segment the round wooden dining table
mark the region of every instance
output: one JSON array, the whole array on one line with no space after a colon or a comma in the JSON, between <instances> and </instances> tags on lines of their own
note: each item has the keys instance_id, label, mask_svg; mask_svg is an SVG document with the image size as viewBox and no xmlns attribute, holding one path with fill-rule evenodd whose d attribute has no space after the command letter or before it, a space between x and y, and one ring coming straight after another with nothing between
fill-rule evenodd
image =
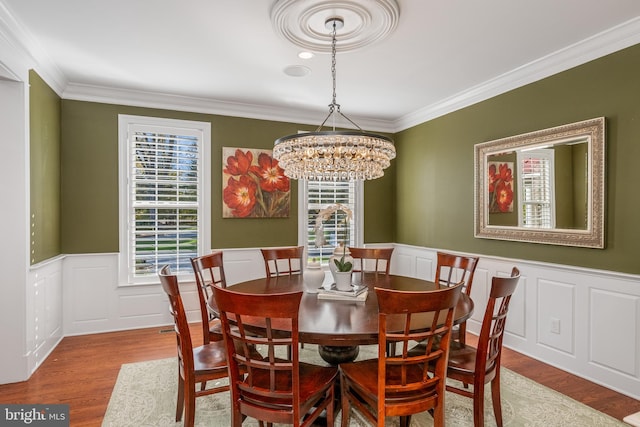
<instances>
[{"instance_id":1,"label":"round wooden dining table","mask_svg":"<svg viewBox=\"0 0 640 427\"><path fill-rule=\"evenodd\" d=\"M356 285L366 285L369 291L365 301L350 301L319 299L317 294L305 287L303 275L298 274L289 276L267 277L248 281L229 286L233 291L260 294L291 292L304 290L299 312L299 342L318 344L320 355L329 363L336 363L352 360L358 355L358 345L378 344L378 305L375 287L406 291L425 291L436 290L439 286L432 282L411 277L370 273L354 273L352 283ZM463 322L471 316L474 306L473 302L467 294L461 293L454 314L454 325ZM218 311L213 294L208 300L209 310L217 315Z\"/></svg>"}]
</instances>

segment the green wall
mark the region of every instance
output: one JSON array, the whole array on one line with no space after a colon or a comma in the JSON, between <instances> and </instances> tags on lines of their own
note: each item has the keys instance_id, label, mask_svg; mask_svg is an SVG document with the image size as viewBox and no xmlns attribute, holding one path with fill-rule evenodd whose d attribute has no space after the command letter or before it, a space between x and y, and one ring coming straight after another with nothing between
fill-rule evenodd
<instances>
[{"instance_id":1,"label":"green wall","mask_svg":"<svg viewBox=\"0 0 640 427\"><path fill-rule=\"evenodd\" d=\"M272 148L276 138L303 130L316 128L298 124L213 115L68 100L62 100L62 107L62 253L97 253L118 251L118 114L138 115L210 122L212 134L212 247L217 248L232 248L293 245L297 244L297 182L293 180L290 217L285 219L222 219L222 147ZM394 186L394 173L391 167L385 177L365 185L365 241L370 242L392 242L394 210L391 196Z\"/></svg>"},{"instance_id":2,"label":"green wall","mask_svg":"<svg viewBox=\"0 0 640 427\"><path fill-rule=\"evenodd\" d=\"M60 221L60 196L61 192L60 179L61 172L60 155L60 134L61 100L53 90L34 72L30 70L29 77L30 90L29 94L30 112L30 170L31 246L30 263L34 264L61 254Z\"/></svg>"},{"instance_id":3,"label":"green wall","mask_svg":"<svg viewBox=\"0 0 640 427\"><path fill-rule=\"evenodd\" d=\"M638 45L394 134L398 156L383 178L365 183L365 243L392 242L579 266L639 274L637 255L640 251L640 224L637 220L640 196L635 187L639 181L640 136L640 49ZM293 182L291 216L287 219L223 219L221 215L221 147L270 148L277 137L311 127L297 124L67 100L60 100L34 73L31 87L32 213L36 230L33 248L36 262L63 253L118 252L118 159L117 114L143 115L210 122L212 127L212 246L225 248L291 245L297 243L297 184ZM602 250L473 238L474 167L473 162L473 144L601 116L607 118L606 247ZM60 115L60 138L56 129L56 114ZM60 162L55 160L59 146Z\"/></svg>"},{"instance_id":4,"label":"green wall","mask_svg":"<svg viewBox=\"0 0 640 427\"><path fill-rule=\"evenodd\" d=\"M398 243L579 266L639 274L638 254L640 250L640 223L638 219L640 196L637 185L640 180L640 140L640 44L629 48L400 132L395 137L398 154L396 165L397 208L395 237ZM577 248L474 238L473 224L474 182L474 144L601 116L606 117L606 249Z\"/></svg>"}]
</instances>

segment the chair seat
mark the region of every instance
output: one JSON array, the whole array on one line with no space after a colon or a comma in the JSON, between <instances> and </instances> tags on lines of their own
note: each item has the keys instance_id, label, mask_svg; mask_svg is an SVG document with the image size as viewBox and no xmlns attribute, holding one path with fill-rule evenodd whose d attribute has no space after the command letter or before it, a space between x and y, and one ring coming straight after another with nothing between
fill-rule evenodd
<instances>
[{"instance_id":1,"label":"chair seat","mask_svg":"<svg viewBox=\"0 0 640 427\"><path fill-rule=\"evenodd\" d=\"M218 319L214 319L210 322L209 335L209 340L212 342L219 341L223 341L224 337L223 338L223 333L221 321Z\"/></svg>"},{"instance_id":2,"label":"chair seat","mask_svg":"<svg viewBox=\"0 0 640 427\"><path fill-rule=\"evenodd\" d=\"M215 341L195 348L193 349L194 357L194 366L196 371L216 371L221 367L227 369L227 355L224 341ZM255 348L254 346L249 346L252 356L259 359L263 357Z\"/></svg>"},{"instance_id":3,"label":"chair seat","mask_svg":"<svg viewBox=\"0 0 640 427\"><path fill-rule=\"evenodd\" d=\"M208 344L193 348L194 360L194 370L202 372L211 371L217 371L221 369L227 370L226 348L223 341L216 341Z\"/></svg>"},{"instance_id":4,"label":"chair seat","mask_svg":"<svg viewBox=\"0 0 640 427\"><path fill-rule=\"evenodd\" d=\"M313 402L313 397L325 391L328 387L332 386L338 374L338 367L325 367L301 362L299 363L300 381L300 402ZM291 371L285 370L276 373L276 389L281 390L291 391ZM255 387L260 387L268 389L270 384L269 371L258 370L254 372L252 380ZM274 405L280 405L291 406L292 402L288 399L279 399L271 397L258 396L254 394L253 400L264 402Z\"/></svg>"},{"instance_id":5,"label":"chair seat","mask_svg":"<svg viewBox=\"0 0 640 427\"><path fill-rule=\"evenodd\" d=\"M375 399L378 394L378 377L377 373L378 363L378 359L372 359L343 364L340 365L341 373L352 382L352 386L356 387L372 399ZM436 383L435 382L430 386L415 390L405 390L395 393L386 393L385 401L389 403L399 403L405 400L415 403L416 399L420 397L424 399L433 398L437 397ZM423 370L419 365L415 365L413 369L408 369L406 380L409 382L419 382L423 374ZM387 386L400 383L400 377L392 373L388 373L386 381Z\"/></svg>"},{"instance_id":6,"label":"chair seat","mask_svg":"<svg viewBox=\"0 0 640 427\"><path fill-rule=\"evenodd\" d=\"M477 348L467 345L462 345L457 341L450 346L450 354L448 364L448 372L454 375L456 374L463 374L474 375L476 364L477 352ZM493 368L493 363L486 368L486 372L491 372Z\"/></svg>"}]
</instances>

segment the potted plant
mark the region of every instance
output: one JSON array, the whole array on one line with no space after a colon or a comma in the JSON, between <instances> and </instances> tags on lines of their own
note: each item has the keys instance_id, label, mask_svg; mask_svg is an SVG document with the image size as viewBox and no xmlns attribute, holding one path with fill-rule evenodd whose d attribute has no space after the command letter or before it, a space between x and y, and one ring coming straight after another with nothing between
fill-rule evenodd
<instances>
[{"instance_id":1,"label":"potted plant","mask_svg":"<svg viewBox=\"0 0 640 427\"><path fill-rule=\"evenodd\" d=\"M345 214L344 221L345 232L344 235L344 240L339 246L335 247L333 254L329 257L329 269L337 286L338 279L336 273L340 273L339 266L346 270L341 272L350 272L352 269L352 264L353 260L347 247L347 238L349 227L349 221L353 218L353 214L351 210L348 206L341 204L335 204L326 207L317 213L314 231L315 235L315 247L323 247L326 243L324 235L324 222L330 219L336 212L340 211ZM349 269L346 265L350 265Z\"/></svg>"},{"instance_id":2,"label":"potted plant","mask_svg":"<svg viewBox=\"0 0 640 427\"><path fill-rule=\"evenodd\" d=\"M336 258L332 258L336 268L334 275L337 289L343 291L347 291L351 290L351 275L353 267L353 263L351 261L352 257L347 258L347 253L346 245L343 246L343 253L340 259Z\"/></svg>"},{"instance_id":3,"label":"potted plant","mask_svg":"<svg viewBox=\"0 0 640 427\"><path fill-rule=\"evenodd\" d=\"M336 266L338 272L351 272L353 268L353 264L350 260L351 258L352 257L346 258L346 250L347 252L346 246L343 246L343 254L340 259L334 258L333 260Z\"/></svg>"}]
</instances>

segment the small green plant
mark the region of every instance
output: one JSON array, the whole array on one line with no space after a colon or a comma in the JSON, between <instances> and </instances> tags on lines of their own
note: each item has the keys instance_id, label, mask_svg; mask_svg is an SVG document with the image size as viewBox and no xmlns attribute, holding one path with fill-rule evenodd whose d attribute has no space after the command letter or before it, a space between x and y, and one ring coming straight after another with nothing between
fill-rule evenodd
<instances>
[{"instance_id":1,"label":"small green plant","mask_svg":"<svg viewBox=\"0 0 640 427\"><path fill-rule=\"evenodd\" d=\"M334 262L337 268L338 273L339 272L348 272L352 270L352 262L349 261L345 262L346 250L346 245L342 247L344 248L342 257L338 260L339 259L334 259Z\"/></svg>"}]
</instances>

